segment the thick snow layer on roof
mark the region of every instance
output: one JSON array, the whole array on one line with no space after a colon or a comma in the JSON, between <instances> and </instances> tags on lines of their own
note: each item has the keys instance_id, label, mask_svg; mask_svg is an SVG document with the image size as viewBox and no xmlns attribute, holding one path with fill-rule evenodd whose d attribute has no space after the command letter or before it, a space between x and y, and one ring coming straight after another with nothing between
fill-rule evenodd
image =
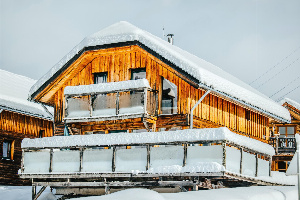
<instances>
[{"instance_id":1,"label":"thick snow layer on roof","mask_svg":"<svg viewBox=\"0 0 300 200\"><path fill-rule=\"evenodd\" d=\"M46 112L42 106L36 103L27 100L28 94L30 88L36 81L27 77L19 75L0 69L0 105L2 108L25 114L34 116L49 119L53 118ZM49 107L49 111L53 113L53 109Z\"/></svg>"},{"instance_id":2,"label":"thick snow layer on roof","mask_svg":"<svg viewBox=\"0 0 300 200\"><path fill-rule=\"evenodd\" d=\"M60 69L81 50L85 47L131 41L138 41L177 66L192 76L200 81L200 83L212 88L216 91L224 93L243 102L265 111L285 120L290 121L290 116L288 111L284 108L263 94L259 92L247 84L212 64L171 44L164 40L136 27L129 23L123 21L112 25L94 34L85 38L54 66L31 88L30 95L32 95Z\"/></svg>"},{"instance_id":3,"label":"thick snow layer on roof","mask_svg":"<svg viewBox=\"0 0 300 200\"><path fill-rule=\"evenodd\" d=\"M96 134L92 135L74 135L65 137L61 136L57 136L53 137L32 139L25 138L22 142L22 148L34 148L55 147L59 148L61 147L84 146L100 146L121 145L138 144L149 143L153 144L162 143L174 142L197 141L216 141L225 140L236 144L253 150L262 153L270 155L274 155L275 152L273 147L267 144L257 140L249 138L245 136L239 135L232 132L228 129L223 127L224 128L191 129L172 131L153 132L133 133Z\"/></svg>"},{"instance_id":4,"label":"thick snow layer on roof","mask_svg":"<svg viewBox=\"0 0 300 200\"><path fill-rule=\"evenodd\" d=\"M84 94L103 93L124 90L130 90L146 88L150 88L150 86L148 80L144 79L141 79L137 80L132 80L116 82L102 83L89 85L71 86L67 86L64 90L64 94L67 95L79 95Z\"/></svg>"},{"instance_id":5,"label":"thick snow layer on roof","mask_svg":"<svg viewBox=\"0 0 300 200\"><path fill-rule=\"evenodd\" d=\"M288 98L284 98L280 103L283 105L285 103L287 103L295 108L300 111L300 103L297 102Z\"/></svg>"}]
</instances>

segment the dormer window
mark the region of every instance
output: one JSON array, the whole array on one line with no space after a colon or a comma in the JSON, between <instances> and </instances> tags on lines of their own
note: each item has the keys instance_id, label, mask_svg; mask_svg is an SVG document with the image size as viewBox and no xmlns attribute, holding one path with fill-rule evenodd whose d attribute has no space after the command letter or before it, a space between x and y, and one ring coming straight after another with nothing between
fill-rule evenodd
<instances>
[{"instance_id":1,"label":"dormer window","mask_svg":"<svg viewBox=\"0 0 300 200\"><path fill-rule=\"evenodd\" d=\"M102 83L106 83L107 82L107 78L108 74L107 72L102 72L100 73L94 73L94 84Z\"/></svg>"}]
</instances>

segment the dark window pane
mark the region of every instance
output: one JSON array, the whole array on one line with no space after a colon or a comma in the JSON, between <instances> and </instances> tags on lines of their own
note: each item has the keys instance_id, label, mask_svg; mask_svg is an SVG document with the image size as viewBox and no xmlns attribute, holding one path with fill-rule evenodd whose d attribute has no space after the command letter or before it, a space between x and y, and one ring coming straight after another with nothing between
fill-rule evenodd
<instances>
[{"instance_id":1,"label":"dark window pane","mask_svg":"<svg viewBox=\"0 0 300 200\"><path fill-rule=\"evenodd\" d=\"M94 82L95 84L102 83L106 83L107 81L107 72L104 72L100 73L94 73Z\"/></svg>"}]
</instances>

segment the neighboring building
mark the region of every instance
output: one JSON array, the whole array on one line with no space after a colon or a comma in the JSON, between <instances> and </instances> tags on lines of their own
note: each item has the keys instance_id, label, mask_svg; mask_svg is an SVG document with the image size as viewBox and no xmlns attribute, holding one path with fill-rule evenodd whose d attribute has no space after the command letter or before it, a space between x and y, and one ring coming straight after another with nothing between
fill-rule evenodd
<instances>
[{"instance_id":1,"label":"neighboring building","mask_svg":"<svg viewBox=\"0 0 300 200\"><path fill-rule=\"evenodd\" d=\"M271 122L270 127L273 132L273 136L270 140L270 142L274 147L276 151L276 155L273 158L273 164L272 169L275 171L280 171L285 172L296 151L295 136L296 133L300 133L300 104L286 97L281 103L283 107L287 108L290 113L291 119L291 123L285 123Z\"/></svg>"},{"instance_id":2,"label":"neighboring building","mask_svg":"<svg viewBox=\"0 0 300 200\"><path fill-rule=\"evenodd\" d=\"M36 81L26 77L8 72L0 69L0 142L1 146L0 151L0 184L7 185L17 185L30 183L28 180L20 179L18 175L18 171L21 166L21 156L22 158L21 142L23 138L31 138L52 136L53 132L53 127L52 116L48 113L45 110L42 106L37 103L30 102L27 100L29 89Z\"/></svg>"},{"instance_id":3,"label":"neighboring building","mask_svg":"<svg viewBox=\"0 0 300 200\"><path fill-rule=\"evenodd\" d=\"M210 92L196 108L193 112L193 128L208 128L227 127L233 132L263 141L268 143L269 133L269 120L273 120L279 123L289 123L290 119L289 112L284 108L248 85L217 67L161 39L126 22L120 22L86 38L58 63L31 88L30 97L33 101L40 102L54 107L55 135L63 135L66 125L71 134L122 132L135 132L142 129L146 129L154 131L184 129L189 129L191 109L208 89ZM147 80L137 87L133 87L129 80L143 79ZM97 88L98 83L107 83L101 88ZM138 110L144 106L146 110Z\"/></svg>"}]
</instances>

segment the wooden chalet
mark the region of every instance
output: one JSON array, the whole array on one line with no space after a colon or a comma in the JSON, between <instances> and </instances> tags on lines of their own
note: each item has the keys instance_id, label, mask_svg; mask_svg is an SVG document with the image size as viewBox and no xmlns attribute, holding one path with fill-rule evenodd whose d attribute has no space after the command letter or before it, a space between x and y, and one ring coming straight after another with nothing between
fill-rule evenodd
<instances>
[{"instance_id":1,"label":"wooden chalet","mask_svg":"<svg viewBox=\"0 0 300 200\"><path fill-rule=\"evenodd\" d=\"M79 44L31 88L30 97L31 99L54 107L55 135L63 135L65 125L69 130L70 134L82 134L120 132L132 132L144 129L155 131L175 129L185 129L190 127L191 121L191 114L193 114L193 128L209 128L226 127L236 133L267 142L269 137L269 120L287 123L291 120L287 110L241 81L213 65L189 53L126 22L120 22L86 38ZM145 78L149 84L146 95L141 94L145 92L141 88L105 91L87 93L78 87L84 85L104 84L109 87L109 83L140 79ZM135 107L138 99L145 107L144 113L149 113L146 117L128 113L119 113L118 109ZM90 112L84 117L71 115L77 111ZM96 116L107 108L116 110L112 113ZM74 86L72 95L65 93L65 88ZM202 96L203 100L190 112Z\"/></svg>"},{"instance_id":2,"label":"wooden chalet","mask_svg":"<svg viewBox=\"0 0 300 200\"><path fill-rule=\"evenodd\" d=\"M47 137L53 135L53 127L52 116L44 110L44 109L41 105L27 101L28 92L30 88L36 81L29 78L8 72L0 69L0 142L1 146L0 151L0 184L5 185L16 185L29 184L29 180L19 179L18 172L21 166L21 160L22 154L21 145L21 141L25 138Z\"/></svg>"},{"instance_id":3,"label":"wooden chalet","mask_svg":"<svg viewBox=\"0 0 300 200\"><path fill-rule=\"evenodd\" d=\"M25 145L24 149L28 154L37 152L48 156L41 174L37 175L32 171L25 172L30 160L25 160L20 177L35 179L34 185L62 187L67 186L80 187L76 181L81 180L81 186L121 186L114 181L124 180L124 185L139 186L132 183L133 177L137 177L136 181L145 182L145 178L159 180L170 178L169 174L160 175L144 174L136 176L131 172L121 170L117 173L115 163L119 152L127 150L137 150L132 146L143 146L144 150L143 158L145 162L144 171L148 171L151 167L150 159L158 144L164 147L180 145L181 159L188 159L189 151L187 146L193 145L193 139L165 142L141 142L134 144L128 143L130 136L137 137L140 132L158 132L179 131L184 134L185 129L198 129L227 127L229 131L246 139L254 140L260 144L269 146L270 132L269 128L271 120L278 123L290 123L289 111L243 82L215 66L157 37L126 22L119 22L104 29L86 38L80 43L45 75L31 88L29 98L33 101L39 102L54 107L54 140L39 140L44 146ZM223 161L218 162L225 168L225 148L233 146L241 158L239 162L235 163L238 167L237 173L242 173L242 160L243 152L247 151L253 161L253 169L261 162L269 170L267 163L271 163L272 153L267 154L229 142L225 139L197 140L197 146L209 146L215 144L221 145L223 150ZM109 153L110 173L83 173L86 148L98 148L103 154L105 148ZM77 164L72 172L64 171L63 177L59 170L54 172L52 168L56 159L54 155L67 149L74 152ZM117 133L125 139L119 143L85 144L75 143L60 135L73 135L74 141L84 140L83 135L92 138L100 135L99 140L117 137ZM173 186L182 182L186 174L173 175ZM213 176L229 179L229 175L223 171ZM209 173L205 175L197 173L190 178L211 177ZM56 138L64 138L53 145ZM111 136L103 134L115 133ZM63 183L67 178L68 184Z\"/></svg>"},{"instance_id":4,"label":"wooden chalet","mask_svg":"<svg viewBox=\"0 0 300 200\"><path fill-rule=\"evenodd\" d=\"M290 162L292 159L296 151L296 145L295 134L300 132L300 104L288 98L286 98L281 101L282 106L286 108L289 112L291 117L291 123L278 123L271 121L270 126L271 131L272 129L272 136L270 139L270 143L275 149L276 155L273 156L273 161L272 170L286 172Z\"/></svg>"}]
</instances>

